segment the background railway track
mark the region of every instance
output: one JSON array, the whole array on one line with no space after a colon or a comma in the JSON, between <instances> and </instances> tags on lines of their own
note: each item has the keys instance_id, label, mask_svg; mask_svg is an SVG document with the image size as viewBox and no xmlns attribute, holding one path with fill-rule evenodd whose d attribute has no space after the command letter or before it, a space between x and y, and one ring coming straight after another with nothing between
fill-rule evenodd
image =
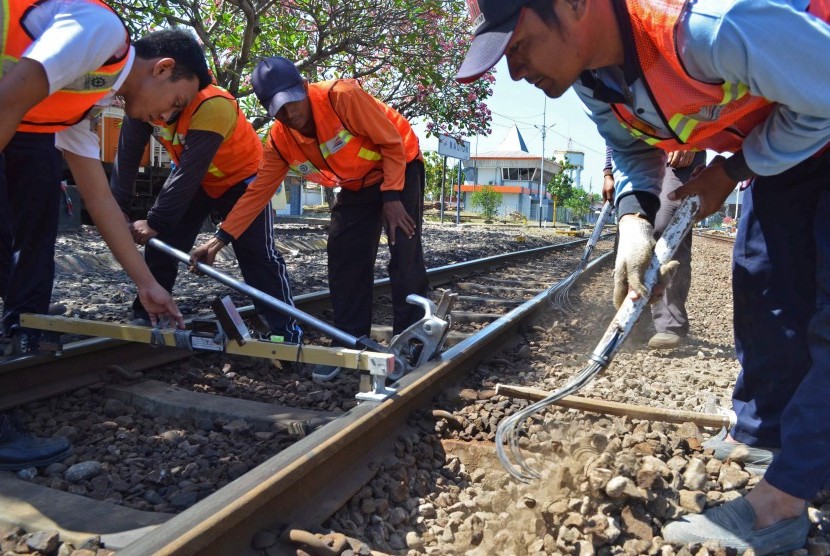
<instances>
[{"instance_id":1,"label":"background railway track","mask_svg":"<svg viewBox=\"0 0 830 556\"><path fill-rule=\"evenodd\" d=\"M735 237L726 235L720 233L706 232L695 230L694 233L694 237L697 237L710 240L733 244L735 243Z\"/></svg>"}]
</instances>

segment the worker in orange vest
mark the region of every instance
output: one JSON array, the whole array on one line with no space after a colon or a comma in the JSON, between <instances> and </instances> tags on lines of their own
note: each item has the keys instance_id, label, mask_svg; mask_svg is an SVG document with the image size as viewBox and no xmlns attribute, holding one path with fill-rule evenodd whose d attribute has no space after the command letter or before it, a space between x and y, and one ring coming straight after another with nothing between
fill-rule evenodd
<instances>
[{"instance_id":1,"label":"worker in orange vest","mask_svg":"<svg viewBox=\"0 0 830 556\"><path fill-rule=\"evenodd\" d=\"M38 332L19 327L19 315L25 312L46 313L51 295L63 152L89 212L106 242L132 279L153 320L168 318L183 328L182 316L168 292L156 282L134 245L129 230L111 194L99 155L98 139L90 130L90 119L98 114L94 107L109 105L117 92L125 99L128 113L137 118L166 115L186 105L211 79L202 49L191 34L180 31L161 31L131 44L128 31L115 12L100 0L9 0L0 7L3 24L0 45L4 62L0 77L0 104L4 111L0 123L0 202L5 208L6 227L0 235L0 272L4 272L2 333L0 339L5 354L18 355L37 350ZM29 436L5 414L0 414L0 470L47 465L66 456L72 448L66 438L44 439Z\"/></svg>"},{"instance_id":2,"label":"worker in orange vest","mask_svg":"<svg viewBox=\"0 0 830 556\"><path fill-rule=\"evenodd\" d=\"M145 218L132 223L133 237L141 245L154 236L182 251L190 251L207 217L213 212L224 218L254 179L262 157L262 142L231 94L216 85L210 85L197 94L189 104L166 121L145 122L129 117L123 119L115 167L111 177L111 189L123 212L128 213L140 161L152 134L167 150L175 166ZM293 305L290 283L285 263L275 244L273 233L273 210L264 206L252 223L233 243L241 272L246 283L288 304ZM269 326L271 333L286 342L300 343L302 334L297 322L254 299L254 304ZM165 289L172 291L178 268L177 261L155 249L146 249L145 259L152 273ZM137 297L133 304L134 318L146 322L149 315Z\"/></svg>"},{"instance_id":3,"label":"worker in orange vest","mask_svg":"<svg viewBox=\"0 0 830 556\"><path fill-rule=\"evenodd\" d=\"M406 119L393 109L365 92L356 81L347 79L308 84L290 60L279 56L262 60L255 69L252 80L255 93L270 116L277 118L269 132L262 164L256 178L212 238L191 253L195 260L212 263L218 251L244 231L256 214L266 205L289 171L327 187L340 187L332 214L327 246L329 283L336 327L358 337L370 334L372 312L374 267L382 228L386 229L391 257L389 265L393 308L393 333L397 334L422 317L420 308L405 303L409 294L425 295L428 287L421 238L424 185L424 164L417 138ZM316 381L332 380L340 372L338 367L317 366L311 374Z\"/></svg>"},{"instance_id":4,"label":"worker in orange vest","mask_svg":"<svg viewBox=\"0 0 830 556\"><path fill-rule=\"evenodd\" d=\"M512 79L527 81L554 98L573 87L614 152L619 239L615 276L615 304L644 295L643 275L653 252L653 228L668 151L708 149L734 153L730 158L716 157L707 167L668 197L673 201L697 193L701 204L698 219L714 213L741 181L749 180L734 252L733 279L736 350L742 369L732 395L737 425L703 444L723 460L738 446L765 477L744 496L665 525L661 535L666 541L689 544L713 542L742 552L751 548L756 555L800 549L810 532L807 504L830 480L830 303L830 149L830 61L825 53L830 43L830 3L826 0L731 0L628 0L624 2L605 0L467 0L478 27L468 53L456 77L464 83L478 79L505 54Z\"/></svg>"}]
</instances>

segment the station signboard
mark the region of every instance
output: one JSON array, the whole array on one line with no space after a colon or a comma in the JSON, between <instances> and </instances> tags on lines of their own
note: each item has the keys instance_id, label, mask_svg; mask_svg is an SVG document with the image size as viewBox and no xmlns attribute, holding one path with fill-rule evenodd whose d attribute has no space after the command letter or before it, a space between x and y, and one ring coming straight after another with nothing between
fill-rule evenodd
<instances>
[{"instance_id":1,"label":"station signboard","mask_svg":"<svg viewBox=\"0 0 830 556\"><path fill-rule=\"evenodd\" d=\"M469 160L470 156L470 142L466 141L459 142L453 137L446 135L439 135L439 140L438 153L445 156L462 160Z\"/></svg>"}]
</instances>

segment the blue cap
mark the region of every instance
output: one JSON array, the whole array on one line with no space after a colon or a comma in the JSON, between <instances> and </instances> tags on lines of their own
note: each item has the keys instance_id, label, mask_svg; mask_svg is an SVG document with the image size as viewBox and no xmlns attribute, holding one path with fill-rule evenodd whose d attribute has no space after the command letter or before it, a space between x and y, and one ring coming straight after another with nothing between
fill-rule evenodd
<instances>
[{"instance_id":1,"label":"blue cap","mask_svg":"<svg viewBox=\"0 0 830 556\"><path fill-rule=\"evenodd\" d=\"M265 107L270 117L274 117L284 104L302 100L307 97L305 82L293 62L283 57L270 57L259 62L252 75L252 83L254 91L261 104Z\"/></svg>"},{"instance_id":2,"label":"blue cap","mask_svg":"<svg viewBox=\"0 0 830 556\"><path fill-rule=\"evenodd\" d=\"M523 7L528 4L529 0L467 0L471 18L476 26L473 40L464 60L455 77L459 82L466 83L472 82L491 69L502 56L510 41Z\"/></svg>"}]
</instances>

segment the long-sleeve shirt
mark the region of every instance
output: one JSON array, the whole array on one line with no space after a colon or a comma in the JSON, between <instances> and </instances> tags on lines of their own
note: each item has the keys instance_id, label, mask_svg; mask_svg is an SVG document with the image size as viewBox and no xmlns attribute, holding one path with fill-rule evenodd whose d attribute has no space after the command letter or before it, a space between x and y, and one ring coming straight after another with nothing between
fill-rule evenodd
<instances>
[{"instance_id":1,"label":"long-sleeve shirt","mask_svg":"<svg viewBox=\"0 0 830 556\"><path fill-rule=\"evenodd\" d=\"M830 26L805 12L809 0L736 0L730 3L719 0L699 0L689 4L679 22L677 33L678 51L684 66L692 77L705 82L729 82L746 84L752 94L777 103L767 120L753 130L743 142L742 152L748 166L756 175L774 175L789 169L817 152L830 141L830 60L825 53L830 43ZM616 197L620 214L637 211L636 204L653 204L641 194L657 196L665 168L665 154L630 135L620 124L607 102L594 97L595 89L579 81L573 87L587 107L601 134L612 147L617 181ZM630 41L624 41L626 64L623 68L602 68L592 73L603 85L629 99L625 102L639 118L661 131L667 132L651 101L646 88L633 69L637 57ZM625 17L624 10L615 2L618 17Z\"/></svg>"},{"instance_id":2,"label":"long-sleeve shirt","mask_svg":"<svg viewBox=\"0 0 830 556\"><path fill-rule=\"evenodd\" d=\"M335 111L346 128L354 135L367 137L378 146L382 157L381 164L365 176L366 185L380 184L384 200L396 200L404 186L405 167L408 162L400 133L380 108L373 97L358 87L343 87L335 86L329 96ZM242 233L270 200L289 171L289 165L275 149L269 138L265 145L262 163L258 169L257 176L220 226L217 236L226 243ZM328 168L320 152L320 139L307 137L290 128L291 134L310 162L318 168Z\"/></svg>"},{"instance_id":3,"label":"long-sleeve shirt","mask_svg":"<svg viewBox=\"0 0 830 556\"><path fill-rule=\"evenodd\" d=\"M231 136L237 121L238 113L234 102L221 96L204 101L194 113L188 129L184 149L179 162L168 177L147 216L148 225L159 233L167 233L176 225L198 190L210 165L223 142ZM143 151L150 138L152 125L125 116L122 125L116 160L111 177L110 187L116 200L123 211L127 212Z\"/></svg>"},{"instance_id":4,"label":"long-sleeve shirt","mask_svg":"<svg viewBox=\"0 0 830 556\"><path fill-rule=\"evenodd\" d=\"M603 168L604 172L609 172L613 170L613 149L610 145L606 144L606 151L605 164Z\"/></svg>"}]
</instances>

